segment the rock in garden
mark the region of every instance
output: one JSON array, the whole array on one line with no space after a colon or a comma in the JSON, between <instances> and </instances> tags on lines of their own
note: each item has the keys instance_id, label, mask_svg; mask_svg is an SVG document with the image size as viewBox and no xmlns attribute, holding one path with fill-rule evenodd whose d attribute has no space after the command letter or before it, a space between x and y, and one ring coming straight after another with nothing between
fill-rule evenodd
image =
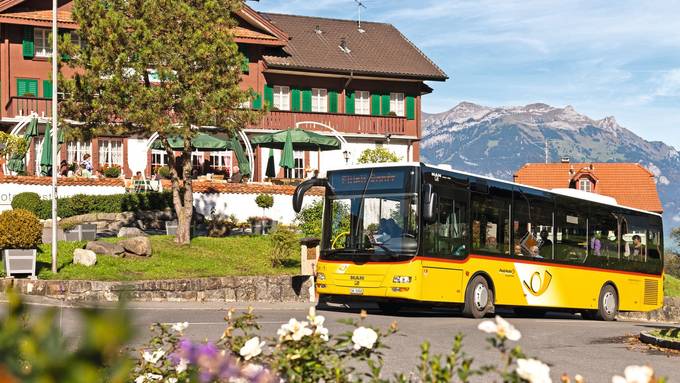
<instances>
[{"instance_id":1,"label":"rock in garden","mask_svg":"<svg viewBox=\"0 0 680 383\"><path fill-rule=\"evenodd\" d=\"M126 251L123 247L118 244L100 241L89 241L84 249L90 250L98 254L106 255L111 256L117 257L122 255Z\"/></svg>"},{"instance_id":2,"label":"rock in garden","mask_svg":"<svg viewBox=\"0 0 680 383\"><path fill-rule=\"evenodd\" d=\"M79 264L90 267L96 264L97 260L97 256L93 251L85 249L75 249L73 255L73 264Z\"/></svg>"},{"instance_id":3,"label":"rock in garden","mask_svg":"<svg viewBox=\"0 0 680 383\"><path fill-rule=\"evenodd\" d=\"M129 238L118 243L123 247L125 251L139 256L151 256L152 252L151 243L148 237L144 236Z\"/></svg>"},{"instance_id":4,"label":"rock in garden","mask_svg":"<svg viewBox=\"0 0 680 383\"><path fill-rule=\"evenodd\" d=\"M117 235L119 238L122 237L133 237L146 236L146 235L143 231L138 228L134 227L121 227Z\"/></svg>"}]
</instances>

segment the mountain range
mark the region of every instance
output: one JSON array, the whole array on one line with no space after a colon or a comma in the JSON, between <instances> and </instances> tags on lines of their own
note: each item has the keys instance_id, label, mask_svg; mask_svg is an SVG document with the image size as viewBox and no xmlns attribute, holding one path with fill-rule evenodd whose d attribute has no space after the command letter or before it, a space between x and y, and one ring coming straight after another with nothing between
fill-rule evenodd
<instances>
[{"instance_id":1,"label":"mountain range","mask_svg":"<svg viewBox=\"0 0 680 383\"><path fill-rule=\"evenodd\" d=\"M579 113L571 106L560 108L541 103L509 107L488 107L469 102L462 102L446 112L434 114L423 113L422 122L421 160L432 164L447 164L457 169L501 179L511 180L514 173L524 164L530 162L545 162L547 141L547 161L556 162L567 156L571 162L633 162L642 164L654 174L664 209L665 232L669 233L671 228L680 225L680 153L673 147L658 141L647 141L619 124L613 116L597 120Z\"/></svg>"}]
</instances>

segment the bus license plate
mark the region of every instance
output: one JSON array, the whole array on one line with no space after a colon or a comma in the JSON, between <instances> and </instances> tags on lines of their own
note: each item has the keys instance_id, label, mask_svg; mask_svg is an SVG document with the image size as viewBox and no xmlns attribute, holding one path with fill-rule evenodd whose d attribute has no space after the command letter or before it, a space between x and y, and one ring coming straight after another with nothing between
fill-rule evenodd
<instances>
[{"instance_id":1,"label":"bus license plate","mask_svg":"<svg viewBox=\"0 0 680 383\"><path fill-rule=\"evenodd\" d=\"M364 292L363 288L351 288L350 290L350 294L355 295L362 295Z\"/></svg>"}]
</instances>

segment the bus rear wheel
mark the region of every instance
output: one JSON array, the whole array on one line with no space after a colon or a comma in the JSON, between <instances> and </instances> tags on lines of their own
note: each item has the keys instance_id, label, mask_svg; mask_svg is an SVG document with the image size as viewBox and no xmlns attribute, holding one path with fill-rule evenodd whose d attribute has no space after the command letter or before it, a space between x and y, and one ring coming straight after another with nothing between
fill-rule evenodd
<instances>
[{"instance_id":1,"label":"bus rear wheel","mask_svg":"<svg viewBox=\"0 0 680 383\"><path fill-rule=\"evenodd\" d=\"M618 312L618 295L615 288L611 285L608 284L603 287L600 293L598 303L598 309L595 313L596 319L606 321L614 321Z\"/></svg>"},{"instance_id":2,"label":"bus rear wheel","mask_svg":"<svg viewBox=\"0 0 680 383\"><path fill-rule=\"evenodd\" d=\"M468 283L465 294L465 298L462 313L464 317L479 318L484 317L493 308L493 292L489 287L487 280L482 275L477 275Z\"/></svg>"}]
</instances>

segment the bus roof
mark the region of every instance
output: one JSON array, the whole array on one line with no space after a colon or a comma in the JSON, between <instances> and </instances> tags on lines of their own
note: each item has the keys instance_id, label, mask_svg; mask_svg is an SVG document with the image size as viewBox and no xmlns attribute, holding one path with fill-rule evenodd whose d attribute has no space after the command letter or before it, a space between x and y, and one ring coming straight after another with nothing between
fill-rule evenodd
<instances>
[{"instance_id":1,"label":"bus roof","mask_svg":"<svg viewBox=\"0 0 680 383\"><path fill-rule=\"evenodd\" d=\"M627 206L619 204L615 198L599 194L582 191L574 189L545 189L538 187L522 184L487 176L467 172L455 169L448 165L435 165L416 162L394 162L390 163L380 163L348 165L340 168L329 169L328 171L337 171L355 169L360 169L380 167L384 168L395 167L424 167L452 173L456 173L501 183L513 186L518 186L562 196L569 197L611 206L623 208L634 211L657 216L662 217L662 215L657 213Z\"/></svg>"}]
</instances>

